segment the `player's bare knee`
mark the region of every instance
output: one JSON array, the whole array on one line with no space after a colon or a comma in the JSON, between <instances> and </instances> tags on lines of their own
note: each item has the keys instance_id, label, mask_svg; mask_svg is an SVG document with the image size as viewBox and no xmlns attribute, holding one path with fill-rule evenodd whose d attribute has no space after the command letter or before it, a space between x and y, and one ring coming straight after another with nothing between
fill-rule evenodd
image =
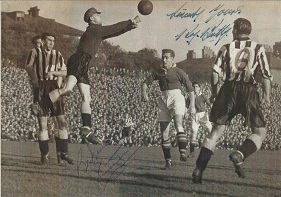
<instances>
[{"instance_id":1,"label":"player's bare knee","mask_svg":"<svg viewBox=\"0 0 281 197\"><path fill-rule=\"evenodd\" d=\"M210 131L211 133L212 127L212 126L211 122L207 122L209 123L205 123L207 124L205 125L209 133Z\"/></svg>"},{"instance_id":2,"label":"player's bare knee","mask_svg":"<svg viewBox=\"0 0 281 197\"><path fill-rule=\"evenodd\" d=\"M47 133L48 135L48 130L46 129L41 129L43 130L39 130L38 133L39 135Z\"/></svg>"},{"instance_id":3,"label":"player's bare knee","mask_svg":"<svg viewBox=\"0 0 281 197\"><path fill-rule=\"evenodd\" d=\"M182 127L183 122L183 118L182 117L184 116L180 115L175 115L174 121L175 125L175 127L176 129Z\"/></svg>"},{"instance_id":4,"label":"player's bare knee","mask_svg":"<svg viewBox=\"0 0 281 197\"><path fill-rule=\"evenodd\" d=\"M165 141L169 139L169 131L163 131L162 134L162 139Z\"/></svg>"},{"instance_id":5,"label":"player's bare knee","mask_svg":"<svg viewBox=\"0 0 281 197\"><path fill-rule=\"evenodd\" d=\"M72 89L68 88L67 88L60 89L61 93L60 91L61 95L69 95L73 92Z\"/></svg>"},{"instance_id":6,"label":"player's bare knee","mask_svg":"<svg viewBox=\"0 0 281 197\"><path fill-rule=\"evenodd\" d=\"M90 103L91 101L91 96L87 95L82 95L82 102L86 103Z\"/></svg>"},{"instance_id":7,"label":"player's bare knee","mask_svg":"<svg viewBox=\"0 0 281 197\"><path fill-rule=\"evenodd\" d=\"M210 139L207 137L206 137L203 142L202 145L202 147L204 147L212 151L213 153L215 151L216 143L216 141L212 139Z\"/></svg>"},{"instance_id":8,"label":"player's bare knee","mask_svg":"<svg viewBox=\"0 0 281 197\"><path fill-rule=\"evenodd\" d=\"M184 131L184 129L182 125L176 125L178 126L174 126L176 127L176 131L179 133L185 132Z\"/></svg>"},{"instance_id":9,"label":"player's bare knee","mask_svg":"<svg viewBox=\"0 0 281 197\"><path fill-rule=\"evenodd\" d=\"M266 134L267 132L266 128L262 127L264 128L255 128L255 127L252 129L253 133L254 134L255 134L260 137L262 141L266 138Z\"/></svg>"},{"instance_id":10,"label":"player's bare knee","mask_svg":"<svg viewBox=\"0 0 281 197\"><path fill-rule=\"evenodd\" d=\"M190 136L191 141L194 140L196 140L197 136L197 133L199 132L195 131L191 131Z\"/></svg>"},{"instance_id":11,"label":"player's bare knee","mask_svg":"<svg viewBox=\"0 0 281 197\"><path fill-rule=\"evenodd\" d=\"M60 129L58 130L59 136L59 138L62 139L68 139L68 134L66 129Z\"/></svg>"},{"instance_id":12,"label":"player's bare knee","mask_svg":"<svg viewBox=\"0 0 281 197\"><path fill-rule=\"evenodd\" d=\"M65 128L67 125L65 117L64 119L59 120L59 123L60 129Z\"/></svg>"},{"instance_id":13,"label":"player's bare knee","mask_svg":"<svg viewBox=\"0 0 281 197\"><path fill-rule=\"evenodd\" d=\"M224 133L224 132L226 129L227 128L226 125L214 125L213 129L212 130L207 136L207 138L211 139L212 140L217 141Z\"/></svg>"},{"instance_id":14,"label":"player's bare knee","mask_svg":"<svg viewBox=\"0 0 281 197\"><path fill-rule=\"evenodd\" d=\"M38 136L39 140L44 141L49 139L48 129L47 131L47 129L43 129L39 131L38 132Z\"/></svg>"},{"instance_id":15,"label":"player's bare knee","mask_svg":"<svg viewBox=\"0 0 281 197\"><path fill-rule=\"evenodd\" d=\"M197 133L198 127L194 125L192 125L191 128L192 132L195 132L196 131Z\"/></svg>"}]
</instances>

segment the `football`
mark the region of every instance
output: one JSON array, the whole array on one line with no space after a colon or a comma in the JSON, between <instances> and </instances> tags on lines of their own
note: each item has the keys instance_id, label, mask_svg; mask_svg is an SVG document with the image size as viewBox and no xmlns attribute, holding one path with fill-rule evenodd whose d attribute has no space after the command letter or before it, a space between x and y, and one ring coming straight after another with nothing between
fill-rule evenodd
<instances>
[{"instance_id":1,"label":"football","mask_svg":"<svg viewBox=\"0 0 281 197\"><path fill-rule=\"evenodd\" d=\"M149 15L153 10L153 5L151 1L147 0L141 0L138 5L138 10L140 14L145 15Z\"/></svg>"}]
</instances>

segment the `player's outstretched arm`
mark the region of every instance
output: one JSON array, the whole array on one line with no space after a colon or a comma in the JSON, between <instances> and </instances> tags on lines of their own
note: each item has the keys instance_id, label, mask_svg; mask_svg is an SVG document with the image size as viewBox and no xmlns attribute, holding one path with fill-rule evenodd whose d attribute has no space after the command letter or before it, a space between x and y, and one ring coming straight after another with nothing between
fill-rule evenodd
<instances>
[{"instance_id":1,"label":"player's outstretched arm","mask_svg":"<svg viewBox=\"0 0 281 197\"><path fill-rule=\"evenodd\" d=\"M25 70L27 71L28 75L31 80L30 81L32 87L36 87L40 86L38 84L38 79L35 73L33 65L35 61L36 55L36 50L34 49L32 50L31 50L29 54L27 60L26 58Z\"/></svg>"},{"instance_id":2,"label":"player's outstretched arm","mask_svg":"<svg viewBox=\"0 0 281 197\"><path fill-rule=\"evenodd\" d=\"M195 106L195 96L194 91L190 92L189 91L190 105L190 109L191 115L195 115L196 111Z\"/></svg>"},{"instance_id":3,"label":"player's outstretched arm","mask_svg":"<svg viewBox=\"0 0 281 197\"><path fill-rule=\"evenodd\" d=\"M258 60L259 65L257 66L259 67L262 78L262 87L263 91L262 100L262 104L270 104L270 96L271 86L271 82L273 79L270 72L269 66L265 52L265 51L264 47L261 47L258 54L259 57Z\"/></svg>"},{"instance_id":4,"label":"player's outstretched arm","mask_svg":"<svg viewBox=\"0 0 281 197\"><path fill-rule=\"evenodd\" d=\"M261 100L262 104L270 104L270 97L271 87L271 83L270 79L266 78L263 78L262 81L262 90L263 88L262 102Z\"/></svg>"},{"instance_id":5,"label":"player's outstretched arm","mask_svg":"<svg viewBox=\"0 0 281 197\"><path fill-rule=\"evenodd\" d=\"M138 23L142 21L140 19L137 15L134 19L131 19L127 21L123 21L115 24L106 26L102 26L102 28L101 35L102 39L106 39L114 37L116 37L129 31L136 28Z\"/></svg>"},{"instance_id":6,"label":"player's outstretched arm","mask_svg":"<svg viewBox=\"0 0 281 197\"><path fill-rule=\"evenodd\" d=\"M217 72L213 71L212 75L211 76L211 95L210 102L213 103L217 95L218 89L218 85L219 77Z\"/></svg>"},{"instance_id":7,"label":"player's outstretched arm","mask_svg":"<svg viewBox=\"0 0 281 197\"><path fill-rule=\"evenodd\" d=\"M141 22L141 20L139 16L138 15L133 19L131 19L133 25L136 25Z\"/></svg>"},{"instance_id":8,"label":"player's outstretched arm","mask_svg":"<svg viewBox=\"0 0 281 197\"><path fill-rule=\"evenodd\" d=\"M211 95L210 102L213 103L218 93L218 89L219 81L220 76L222 76L224 70L222 66L226 65L225 64L225 58L227 50L227 48L225 45L221 47L218 53L215 61L213 65L211 77Z\"/></svg>"}]
</instances>

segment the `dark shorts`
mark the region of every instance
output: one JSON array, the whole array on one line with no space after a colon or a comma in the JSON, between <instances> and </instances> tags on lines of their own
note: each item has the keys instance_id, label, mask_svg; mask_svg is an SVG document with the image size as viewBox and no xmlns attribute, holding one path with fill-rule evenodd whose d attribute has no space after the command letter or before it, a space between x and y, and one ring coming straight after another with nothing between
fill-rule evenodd
<instances>
[{"instance_id":1,"label":"dark shorts","mask_svg":"<svg viewBox=\"0 0 281 197\"><path fill-rule=\"evenodd\" d=\"M225 82L222 86L217 97L216 98L211 110L210 117L210 121L216 124L221 125L226 125L230 124L231 120L238 114L242 114L245 119L246 126L261 128L259 127L265 127L265 123L263 113L262 114L259 98L259 94L256 85L251 84L247 84L240 82Z\"/></svg>"},{"instance_id":2,"label":"dark shorts","mask_svg":"<svg viewBox=\"0 0 281 197\"><path fill-rule=\"evenodd\" d=\"M65 114L63 98L61 98L50 107L44 106L42 109L43 113L39 115L43 117L48 116L56 116L63 115ZM56 80L45 80L47 81L43 81L40 83L39 92L39 97L42 98L48 96L50 92L54 90L59 88L59 87Z\"/></svg>"},{"instance_id":3,"label":"dark shorts","mask_svg":"<svg viewBox=\"0 0 281 197\"><path fill-rule=\"evenodd\" d=\"M89 79L88 75L89 65L91 58L91 56L85 53L80 52L76 52L68 59L67 64L67 76L72 75L76 77L77 81L77 83L82 83L90 85L89 84Z\"/></svg>"}]
</instances>

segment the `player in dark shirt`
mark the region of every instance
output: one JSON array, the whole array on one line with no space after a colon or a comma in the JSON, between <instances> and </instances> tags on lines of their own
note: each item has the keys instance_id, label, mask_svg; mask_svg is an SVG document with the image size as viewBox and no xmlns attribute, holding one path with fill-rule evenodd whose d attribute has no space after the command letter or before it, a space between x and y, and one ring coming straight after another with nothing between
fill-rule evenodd
<instances>
[{"instance_id":1,"label":"player in dark shirt","mask_svg":"<svg viewBox=\"0 0 281 197\"><path fill-rule=\"evenodd\" d=\"M57 101L62 95L66 95L71 93L76 84L77 84L79 90L82 97L81 113L82 121L81 133L90 142L94 140L94 132L91 132L91 110L90 103L91 99L88 72L88 68L90 60L94 58L102 41L108 38L118 36L133 29L137 27L137 23L140 21L138 16L131 20L125 21L120 22L115 24L106 26L102 26L102 23L100 15L101 13L94 8L90 8L85 12L84 17L84 21L89 24L86 30L81 37L80 42L75 53L70 57L67 63L67 76L66 83L64 87L50 92L48 96L40 100L37 105L33 106L34 112L35 114L39 109L38 105L52 105L52 103Z\"/></svg>"},{"instance_id":2,"label":"player in dark shirt","mask_svg":"<svg viewBox=\"0 0 281 197\"><path fill-rule=\"evenodd\" d=\"M147 92L148 85L151 85L154 80L158 80L160 88L162 95L158 100L158 109L159 107L158 121L160 124L160 128L162 136L162 146L164 157L166 161L166 165L165 169L169 169L172 165L171 160L171 155L170 150L171 142L169 134L169 129L171 120L173 119L175 124L175 128L177 132L177 136L180 155L180 161L187 161L186 151L187 141L187 136L183 128L183 119L185 112L185 99L183 95L182 96L181 88L183 84L189 93L191 103L190 105L192 114L195 114L194 95L194 90L188 76L184 71L179 68L177 68L174 62L175 52L170 49L162 49L162 61L163 63L157 71L152 73L144 82L142 87L142 91L145 101L149 101L148 97Z\"/></svg>"},{"instance_id":3,"label":"player in dark shirt","mask_svg":"<svg viewBox=\"0 0 281 197\"><path fill-rule=\"evenodd\" d=\"M205 105L211 106L211 104L209 100L206 96L206 95L201 92L201 89L200 84L196 83L198 82L193 82L192 84L194 88L195 94L195 103L196 113L194 117L192 119L191 126L190 145L190 153L189 157L194 157L194 150L197 143L197 137L200 124L203 128L207 128L209 134L211 132L212 126L211 122L209 120L206 107Z\"/></svg>"}]
</instances>

